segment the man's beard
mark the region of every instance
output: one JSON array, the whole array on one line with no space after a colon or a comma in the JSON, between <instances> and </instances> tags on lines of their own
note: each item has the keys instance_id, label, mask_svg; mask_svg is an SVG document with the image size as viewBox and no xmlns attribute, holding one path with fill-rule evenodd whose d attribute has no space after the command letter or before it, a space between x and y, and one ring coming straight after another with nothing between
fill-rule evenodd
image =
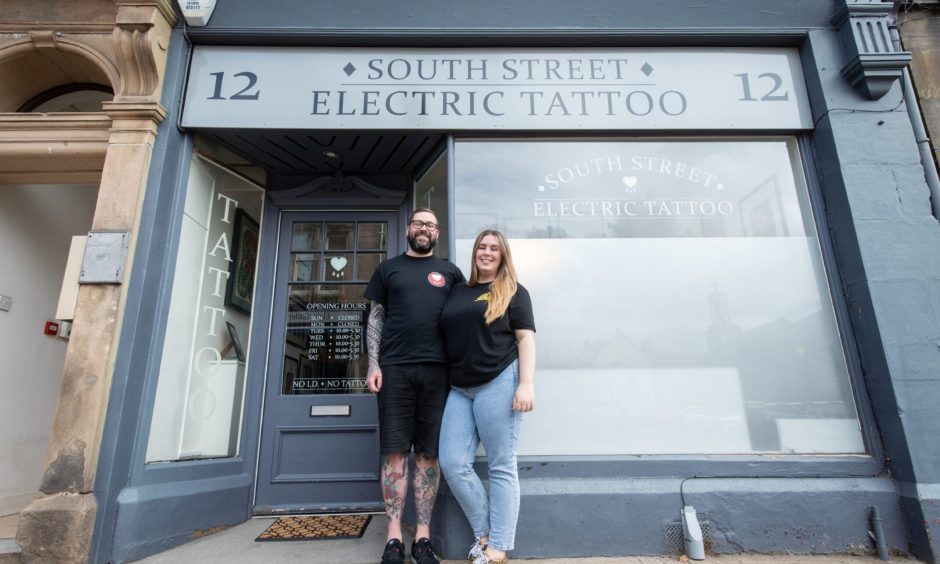
<instances>
[{"instance_id":1,"label":"man's beard","mask_svg":"<svg viewBox=\"0 0 940 564\"><path fill-rule=\"evenodd\" d=\"M408 234L407 240L409 247L414 251L420 254L428 254L435 246L437 241L428 234L427 237L428 240L426 244L420 244L417 240L419 233Z\"/></svg>"}]
</instances>

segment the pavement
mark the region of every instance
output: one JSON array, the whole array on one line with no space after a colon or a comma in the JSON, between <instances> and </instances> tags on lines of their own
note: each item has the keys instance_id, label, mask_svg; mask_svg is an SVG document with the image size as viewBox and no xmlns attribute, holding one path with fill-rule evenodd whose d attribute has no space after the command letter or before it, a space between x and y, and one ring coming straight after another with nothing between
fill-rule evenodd
<instances>
[{"instance_id":1,"label":"pavement","mask_svg":"<svg viewBox=\"0 0 940 564\"><path fill-rule=\"evenodd\" d=\"M271 524L273 518L257 518L139 561L146 564L174 564L194 562L204 564L378 564L385 541L385 516L374 516L361 539L275 542L256 542L255 538ZM873 556L831 555L775 555L737 554L733 555L708 555L704 562L712 564L882 564L881 560ZM551 558L547 559L510 559L513 563L536 564L674 564L681 561L677 556L633 556L628 557ZM918 561L893 556L892 561L914 564ZM464 564L466 560L445 560L444 564ZM410 536L405 543L410 547ZM694 564L694 560L684 564Z\"/></svg>"}]
</instances>

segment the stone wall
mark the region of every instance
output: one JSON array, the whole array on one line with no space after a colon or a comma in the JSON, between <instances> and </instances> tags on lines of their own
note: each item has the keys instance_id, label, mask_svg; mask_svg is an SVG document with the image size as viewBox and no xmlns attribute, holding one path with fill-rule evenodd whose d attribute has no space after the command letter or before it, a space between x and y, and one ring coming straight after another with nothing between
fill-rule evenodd
<instances>
[{"instance_id":1,"label":"stone wall","mask_svg":"<svg viewBox=\"0 0 940 564\"><path fill-rule=\"evenodd\" d=\"M898 25L904 50L911 52L913 56L910 67L913 81L918 97L920 106L929 135L932 140L940 139L940 4L910 4L900 10L898 16ZM940 154L935 141L932 145L935 161Z\"/></svg>"}]
</instances>

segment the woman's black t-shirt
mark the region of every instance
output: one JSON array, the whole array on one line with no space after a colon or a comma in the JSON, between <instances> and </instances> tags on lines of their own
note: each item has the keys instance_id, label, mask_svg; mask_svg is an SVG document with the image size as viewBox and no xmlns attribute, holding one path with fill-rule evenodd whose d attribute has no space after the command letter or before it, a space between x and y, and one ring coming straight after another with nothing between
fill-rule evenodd
<instances>
[{"instance_id":1,"label":"woman's black t-shirt","mask_svg":"<svg viewBox=\"0 0 940 564\"><path fill-rule=\"evenodd\" d=\"M448 297L441 315L441 325L449 361L450 385L461 387L472 387L482 385L492 380L497 376L518 357L515 331L525 329L535 330L534 319L530 295L522 285L517 285L517 290L510 303L506 313L490 325L485 325L485 314L488 303L490 284L478 284L472 287L464 284L456 284Z\"/></svg>"}]
</instances>

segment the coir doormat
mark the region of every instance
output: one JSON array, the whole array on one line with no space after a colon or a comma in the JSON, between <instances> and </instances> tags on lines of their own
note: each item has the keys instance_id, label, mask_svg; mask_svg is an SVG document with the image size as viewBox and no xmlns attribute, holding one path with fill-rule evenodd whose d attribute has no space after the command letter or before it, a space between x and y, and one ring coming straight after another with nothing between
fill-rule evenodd
<instances>
[{"instance_id":1,"label":"coir doormat","mask_svg":"<svg viewBox=\"0 0 940 564\"><path fill-rule=\"evenodd\" d=\"M371 515L319 515L317 516L292 516L280 517L256 538L256 542L332 539L349 539L360 538L364 533L371 519Z\"/></svg>"}]
</instances>

